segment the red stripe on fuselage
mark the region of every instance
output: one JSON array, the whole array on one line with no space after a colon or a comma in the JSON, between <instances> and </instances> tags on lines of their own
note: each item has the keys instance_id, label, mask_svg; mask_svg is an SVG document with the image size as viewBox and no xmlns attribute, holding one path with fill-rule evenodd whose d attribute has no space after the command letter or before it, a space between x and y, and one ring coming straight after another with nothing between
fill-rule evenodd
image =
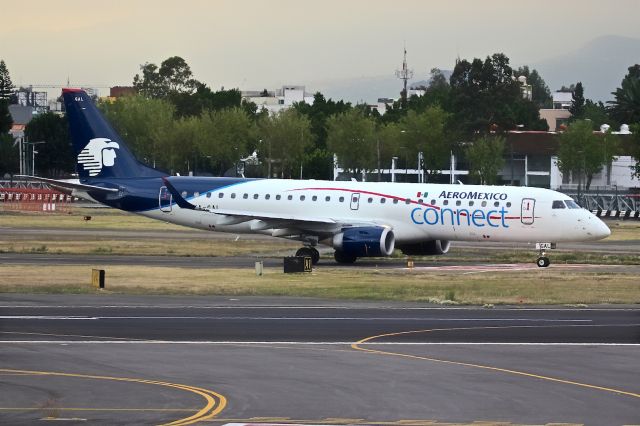
<instances>
[{"instance_id":1,"label":"red stripe on fuselage","mask_svg":"<svg viewBox=\"0 0 640 426\"><path fill-rule=\"evenodd\" d=\"M409 199L409 204L415 204L421 206L429 207L433 208L437 210L441 210L441 207L423 202L423 203L406 198L382 193L363 190L359 190L343 188L317 187L313 187L311 188L303 188L288 190L291 191L303 191L307 190L326 191L341 191L353 193L358 193L378 196L391 199L396 199L405 202ZM505 216L505 219L519 220L522 218L519 216ZM501 219L501 216L493 216L489 219ZM460 215L463 216L467 216L466 212L461 212ZM530 219L530 217L525 217L522 219ZM541 217L536 217L534 218L538 219Z\"/></svg>"}]
</instances>

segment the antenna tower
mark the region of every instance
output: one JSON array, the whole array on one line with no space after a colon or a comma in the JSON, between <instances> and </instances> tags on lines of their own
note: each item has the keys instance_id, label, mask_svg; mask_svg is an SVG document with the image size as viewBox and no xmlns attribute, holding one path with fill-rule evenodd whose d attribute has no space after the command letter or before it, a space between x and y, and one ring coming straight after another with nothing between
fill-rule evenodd
<instances>
[{"instance_id":1,"label":"antenna tower","mask_svg":"<svg viewBox=\"0 0 640 426\"><path fill-rule=\"evenodd\" d=\"M401 94L402 100L402 107L405 109L407 101L407 81L412 78L414 74L413 70L408 69L406 58L407 51L405 45L404 52L404 57L403 62L402 69L395 72L397 78L403 80L403 90Z\"/></svg>"}]
</instances>

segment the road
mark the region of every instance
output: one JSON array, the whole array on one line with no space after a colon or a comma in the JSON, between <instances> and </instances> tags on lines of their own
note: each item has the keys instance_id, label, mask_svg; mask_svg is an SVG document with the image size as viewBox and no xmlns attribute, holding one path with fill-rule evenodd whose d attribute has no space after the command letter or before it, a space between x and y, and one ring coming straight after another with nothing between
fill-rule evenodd
<instances>
[{"instance_id":1,"label":"road","mask_svg":"<svg viewBox=\"0 0 640 426\"><path fill-rule=\"evenodd\" d=\"M604 425L640 423L640 309L634 306L587 309L537 307L525 308L443 308L417 304L346 302L303 299L89 295L5 295L0 296L0 395L0 423L30 424L41 419L56 418L58 422L73 424L87 421L112 424L136 424L202 421L213 423L391 424L495 421L532 425L559 422Z\"/></svg>"}]
</instances>

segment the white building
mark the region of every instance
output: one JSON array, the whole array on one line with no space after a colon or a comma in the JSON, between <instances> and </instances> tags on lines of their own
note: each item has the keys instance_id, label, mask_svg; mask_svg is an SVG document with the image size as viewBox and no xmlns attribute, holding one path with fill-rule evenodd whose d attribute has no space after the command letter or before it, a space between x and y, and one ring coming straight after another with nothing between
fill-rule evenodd
<instances>
[{"instance_id":1,"label":"white building","mask_svg":"<svg viewBox=\"0 0 640 426\"><path fill-rule=\"evenodd\" d=\"M275 91L267 91L266 89L262 91L242 91L241 94L243 100L249 101L254 103L258 106L258 110L266 110L272 113L276 113L284 109L291 107L294 103L303 102L312 105L314 100L313 95L305 91L305 86L299 86L287 85Z\"/></svg>"}]
</instances>

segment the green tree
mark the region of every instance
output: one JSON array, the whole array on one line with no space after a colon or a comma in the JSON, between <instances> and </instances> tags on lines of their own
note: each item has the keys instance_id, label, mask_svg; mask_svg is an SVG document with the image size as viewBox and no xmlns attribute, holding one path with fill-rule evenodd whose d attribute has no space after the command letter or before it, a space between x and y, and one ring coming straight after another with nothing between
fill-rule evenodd
<instances>
[{"instance_id":1,"label":"green tree","mask_svg":"<svg viewBox=\"0 0 640 426\"><path fill-rule=\"evenodd\" d=\"M140 94L146 97L153 98L161 98L180 93L192 93L198 83L192 76L192 72L189 66L184 59L178 56L173 56L163 61L159 67L152 63L146 63L140 66L142 73L142 77L139 73L134 76L133 85Z\"/></svg>"},{"instance_id":2,"label":"green tree","mask_svg":"<svg viewBox=\"0 0 640 426\"><path fill-rule=\"evenodd\" d=\"M197 83L195 93L181 92L173 92L166 98L176 106L176 114L181 117L192 116L199 116L205 111L220 110L220 109L240 107L242 104L240 91L236 89L226 90L221 90L215 93L203 83Z\"/></svg>"},{"instance_id":3,"label":"green tree","mask_svg":"<svg viewBox=\"0 0 640 426\"><path fill-rule=\"evenodd\" d=\"M348 170L357 175L359 172L374 169L377 164L375 123L374 119L366 116L361 109L352 109L343 113L332 116L327 120L327 147L329 151L334 153L338 156L338 160L343 169Z\"/></svg>"},{"instance_id":4,"label":"green tree","mask_svg":"<svg viewBox=\"0 0 640 426\"><path fill-rule=\"evenodd\" d=\"M272 166L275 160L282 178L295 176L295 172L304 160L305 154L312 141L310 120L304 115L295 109L285 109L266 117L259 123L259 136L262 140L261 149L261 157L266 159L268 166L268 176L272 177L276 171Z\"/></svg>"},{"instance_id":5,"label":"green tree","mask_svg":"<svg viewBox=\"0 0 640 426\"><path fill-rule=\"evenodd\" d=\"M70 174L75 171L75 157L68 131L68 123L66 118L50 112L36 115L28 124L25 130L25 135L28 141L43 141L46 143L37 145L36 170L33 174L56 178Z\"/></svg>"},{"instance_id":6,"label":"green tree","mask_svg":"<svg viewBox=\"0 0 640 426\"><path fill-rule=\"evenodd\" d=\"M633 157L636 161L635 165L632 171L632 175L639 179L640 179L640 123L631 126L632 136L632 153Z\"/></svg>"},{"instance_id":7,"label":"green tree","mask_svg":"<svg viewBox=\"0 0 640 426\"><path fill-rule=\"evenodd\" d=\"M13 96L14 86L11 80L9 72L4 60L0 60L0 100L9 100Z\"/></svg>"},{"instance_id":8,"label":"green tree","mask_svg":"<svg viewBox=\"0 0 640 426\"><path fill-rule=\"evenodd\" d=\"M228 169L236 165L240 159L247 156L256 148L257 136L256 126L244 110L240 108L233 108L204 112L200 117L196 131L195 145L203 161L214 174L222 175Z\"/></svg>"},{"instance_id":9,"label":"green tree","mask_svg":"<svg viewBox=\"0 0 640 426\"><path fill-rule=\"evenodd\" d=\"M552 97L549 88L544 80L540 75L536 69L530 70L528 66L525 65L514 72L515 77L525 76L527 80L527 84L531 85L532 89L532 101L537 105L538 109L543 108L552 108Z\"/></svg>"},{"instance_id":10,"label":"green tree","mask_svg":"<svg viewBox=\"0 0 640 426\"><path fill-rule=\"evenodd\" d=\"M621 87L617 88L615 92L611 92L615 97L615 101L608 101L611 105L611 116L619 122L627 124L640 123L640 64L636 64L628 68L628 72L621 82Z\"/></svg>"},{"instance_id":11,"label":"green tree","mask_svg":"<svg viewBox=\"0 0 640 426\"><path fill-rule=\"evenodd\" d=\"M577 120L570 124L567 130L559 136L558 164L560 171L564 174L572 174L574 180L577 178L579 182L579 191L583 183L588 191L593 175L601 171L603 166L613 162L616 145L616 139L610 135L599 136L593 132L592 122L585 120Z\"/></svg>"},{"instance_id":12,"label":"green tree","mask_svg":"<svg viewBox=\"0 0 640 426\"><path fill-rule=\"evenodd\" d=\"M6 173L14 173L18 171L19 159L17 146L14 145L14 141L10 134L8 133L12 126L13 122L12 118L9 112L7 100L0 100L0 178Z\"/></svg>"},{"instance_id":13,"label":"green tree","mask_svg":"<svg viewBox=\"0 0 640 426\"><path fill-rule=\"evenodd\" d=\"M314 93L314 101L312 105L302 102L293 104L293 108L308 117L311 123L311 132L313 139L313 143L308 149L305 157L304 168L306 177L313 179L332 179L333 157L333 153L327 147L327 120L334 115L346 112L352 108L351 104L341 100L336 102L331 99L327 99L319 92Z\"/></svg>"},{"instance_id":14,"label":"green tree","mask_svg":"<svg viewBox=\"0 0 640 426\"><path fill-rule=\"evenodd\" d=\"M498 174L504 165L504 159L505 139L500 136L483 136L476 140L465 148L466 155L470 165L470 173L476 182L483 185L488 185L495 184L498 179Z\"/></svg>"},{"instance_id":15,"label":"green tree","mask_svg":"<svg viewBox=\"0 0 640 426\"><path fill-rule=\"evenodd\" d=\"M13 124L13 120L8 107L9 105L8 100L0 99L0 134L4 134L8 133L11 129Z\"/></svg>"},{"instance_id":16,"label":"green tree","mask_svg":"<svg viewBox=\"0 0 640 426\"><path fill-rule=\"evenodd\" d=\"M153 167L171 169L171 162L168 147L170 140L171 129L174 124L174 117L175 107L166 100L146 98L142 96L129 96L119 98L113 102L107 101L100 102L99 106L107 118L128 144L138 159Z\"/></svg>"},{"instance_id":17,"label":"green tree","mask_svg":"<svg viewBox=\"0 0 640 426\"><path fill-rule=\"evenodd\" d=\"M400 120L398 126L401 130L402 136L400 142L406 150L406 154L409 159L417 159L418 153L422 151L424 158L424 162L423 166L426 172L431 175L437 174L445 165L450 152L451 148L445 129L445 124L448 118L448 114L443 109L438 106L432 106L422 113L418 113L414 111L408 111L407 115ZM410 167L413 165L409 164L404 167Z\"/></svg>"},{"instance_id":18,"label":"green tree","mask_svg":"<svg viewBox=\"0 0 640 426\"><path fill-rule=\"evenodd\" d=\"M579 82L575 85L575 89L572 94L572 102L569 111L572 115L572 119L582 119L584 115L585 107L585 102L583 84Z\"/></svg>"},{"instance_id":19,"label":"green tree","mask_svg":"<svg viewBox=\"0 0 640 426\"><path fill-rule=\"evenodd\" d=\"M487 132L496 126L501 130L515 129L517 125L522 125L526 128L532 128L539 125L539 117L535 117L530 114L519 116L517 111L532 111L522 105L532 102L522 98L519 82L513 78L513 72L510 66L508 57L500 53L487 58L483 61L477 58L470 62L463 60L458 60L450 79L451 93L449 110L454 114L455 121L462 131L469 135L479 132Z\"/></svg>"},{"instance_id":20,"label":"green tree","mask_svg":"<svg viewBox=\"0 0 640 426\"><path fill-rule=\"evenodd\" d=\"M600 130L600 125L607 124L614 128L619 128L620 123L612 119L606 106L600 101L596 103L589 99L586 99L582 116L583 119L591 121L593 130Z\"/></svg>"}]
</instances>

